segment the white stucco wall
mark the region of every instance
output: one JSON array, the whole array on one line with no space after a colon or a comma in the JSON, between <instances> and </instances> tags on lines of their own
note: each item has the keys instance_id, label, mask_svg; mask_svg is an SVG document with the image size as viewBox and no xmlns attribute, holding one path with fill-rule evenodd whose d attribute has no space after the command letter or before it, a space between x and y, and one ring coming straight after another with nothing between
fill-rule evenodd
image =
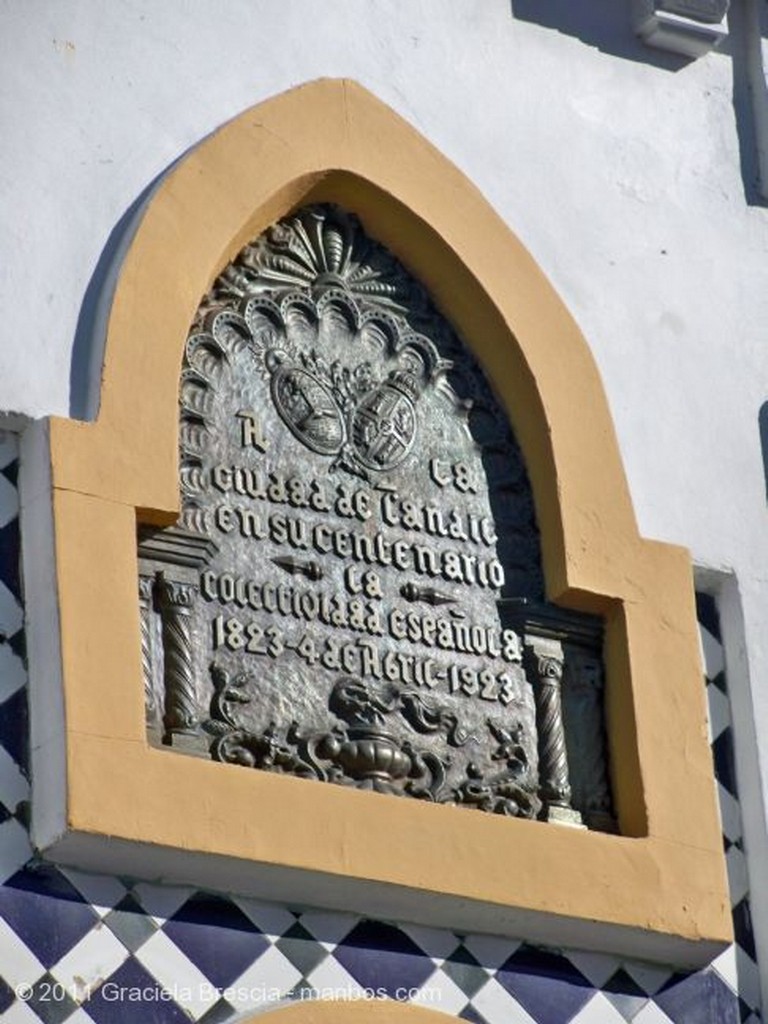
<instances>
[{"instance_id":1,"label":"white stucco wall","mask_svg":"<svg viewBox=\"0 0 768 1024\"><path fill-rule=\"evenodd\" d=\"M726 615L737 723L741 734L741 779L752 857L768 855L760 808L768 774L768 740L759 759L750 740L768 719L768 522L757 413L768 396L768 208L747 204L742 176L747 129L733 109L734 77L740 75L738 47L686 64L642 50L632 39L626 5L609 0L567 3L548 3L551 27L520 17L537 5L519 0L286 0L0 0L0 138L0 296L3 312L0 351L0 408L37 416L80 412L84 373L80 362L71 381L73 345L87 289L114 228L151 182L192 145L239 111L295 84L324 75L354 77L406 118L471 178L526 244L579 320L605 381L642 533L689 546L698 565L733 574ZM768 933L768 887L756 887L756 927Z\"/></svg>"}]
</instances>

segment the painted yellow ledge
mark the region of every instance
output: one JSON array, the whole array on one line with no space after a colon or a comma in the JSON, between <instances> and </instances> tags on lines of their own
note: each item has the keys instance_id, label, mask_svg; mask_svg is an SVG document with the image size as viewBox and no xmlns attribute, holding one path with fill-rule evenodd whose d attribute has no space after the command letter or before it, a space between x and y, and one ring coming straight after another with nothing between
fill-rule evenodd
<instances>
[{"instance_id":1,"label":"painted yellow ledge","mask_svg":"<svg viewBox=\"0 0 768 1024\"><path fill-rule=\"evenodd\" d=\"M455 1017L426 1007L410 1005L391 1000L362 998L343 1001L343 997L338 999L317 1000L283 1006L266 1014L262 1012L249 1019L251 1024L268 1019L269 1024L445 1024L449 1020L455 1021Z\"/></svg>"},{"instance_id":2,"label":"painted yellow ledge","mask_svg":"<svg viewBox=\"0 0 768 1024\"><path fill-rule=\"evenodd\" d=\"M322 79L260 104L221 128L177 165L154 194L124 261L109 319L100 411L96 423L50 420L50 458L65 735L60 745L51 726L37 742L35 840L52 859L362 912L691 964L709 960L731 937L730 913L708 744L689 559L683 550L639 538L608 408L592 357L572 318L527 252L468 181L408 125L354 82ZM615 794L622 836L609 836L361 793L149 749L144 734L137 589L135 520L169 523L178 514L178 384L184 341L200 298L241 247L290 209L316 200L337 201L359 215L368 233L388 246L423 284L477 355L507 408L528 463L542 535L548 596L566 606L601 611L606 617L607 715ZM46 696L39 683L32 704Z\"/></svg>"}]
</instances>

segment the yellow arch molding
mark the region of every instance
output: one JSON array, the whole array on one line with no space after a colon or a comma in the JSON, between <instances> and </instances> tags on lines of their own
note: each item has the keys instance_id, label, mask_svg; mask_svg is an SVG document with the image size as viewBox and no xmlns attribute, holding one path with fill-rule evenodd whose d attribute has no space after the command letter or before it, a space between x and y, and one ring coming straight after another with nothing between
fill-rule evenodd
<instances>
[{"instance_id":1,"label":"yellow arch molding","mask_svg":"<svg viewBox=\"0 0 768 1024\"><path fill-rule=\"evenodd\" d=\"M259 1024L262 1020L271 1024L445 1024L456 1017L429 1008L385 999L360 999L345 1000L310 1000L284 1006L270 1011L258 1013L242 1024Z\"/></svg>"},{"instance_id":2,"label":"yellow arch molding","mask_svg":"<svg viewBox=\"0 0 768 1024\"><path fill-rule=\"evenodd\" d=\"M108 325L101 405L97 422L49 421L66 747L60 757L43 736L38 750L40 805L60 811L35 814L35 836L51 858L115 870L123 856L135 870L284 898L442 924L700 963L730 938L730 916L705 719L689 558L683 550L639 538L606 401L591 355L573 320L527 252L466 178L399 117L354 82L321 79L260 104L224 126L188 155L168 176L150 203L122 267ZM337 201L359 215L369 233L389 247L424 285L477 354L508 410L529 466L542 536L548 594L562 604L605 613L608 732L622 837L609 836L398 800L187 758L148 748L144 735L136 574L135 518L169 523L178 512L177 393L184 340L201 295L244 244L293 207L320 200Z\"/></svg>"}]
</instances>

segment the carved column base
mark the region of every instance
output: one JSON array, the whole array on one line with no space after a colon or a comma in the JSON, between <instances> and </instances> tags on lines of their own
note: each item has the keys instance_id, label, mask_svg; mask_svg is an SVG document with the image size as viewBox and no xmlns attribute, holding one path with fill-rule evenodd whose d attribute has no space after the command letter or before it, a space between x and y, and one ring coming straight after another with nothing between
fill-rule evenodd
<instances>
[{"instance_id":1,"label":"carved column base","mask_svg":"<svg viewBox=\"0 0 768 1024\"><path fill-rule=\"evenodd\" d=\"M210 737L203 733L196 731L186 731L174 730L166 733L162 738L162 744L182 753L209 758Z\"/></svg>"},{"instance_id":2,"label":"carved column base","mask_svg":"<svg viewBox=\"0 0 768 1024\"><path fill-rule=\"evenodd\" d=\"M156 722L154 723L147 723L146 731L148 743L152 746L161 746L164 742L164 733L160 724Z\"/></svg>"},{"instance_id":3,"label":"carved column base","mask_svg":"<svg viewBox=\"0 0 768 1024\"><path fill-rule=\"evenodd\" d=\"M586 825L583 823L581 814L572 808L559 806L554 804L549 804L545 809L543 813L543 820L551 823L563 825L580 829L586 829Z\"/></svg>"}]
</instances>

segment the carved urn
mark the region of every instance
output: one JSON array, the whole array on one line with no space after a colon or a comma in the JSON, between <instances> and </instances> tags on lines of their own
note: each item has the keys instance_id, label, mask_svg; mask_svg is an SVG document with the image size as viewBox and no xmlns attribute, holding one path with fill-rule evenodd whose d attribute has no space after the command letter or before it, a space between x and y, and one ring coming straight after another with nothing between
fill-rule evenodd
<instances>
[{"instance_id":1,"label":"carved urn","mask_svg":"<svg viewBox=\"0 0 768 1024\"><path fill-rule=\"evenodd\" d=\"M344 737L329 737L324 744L323 754L331 760L361 788L394 793L401 792L401 788L397 783L408 777L412 767L412 761L390 734L382 730L369 727L351 727Z\"/></svg>"}]
</instances>

